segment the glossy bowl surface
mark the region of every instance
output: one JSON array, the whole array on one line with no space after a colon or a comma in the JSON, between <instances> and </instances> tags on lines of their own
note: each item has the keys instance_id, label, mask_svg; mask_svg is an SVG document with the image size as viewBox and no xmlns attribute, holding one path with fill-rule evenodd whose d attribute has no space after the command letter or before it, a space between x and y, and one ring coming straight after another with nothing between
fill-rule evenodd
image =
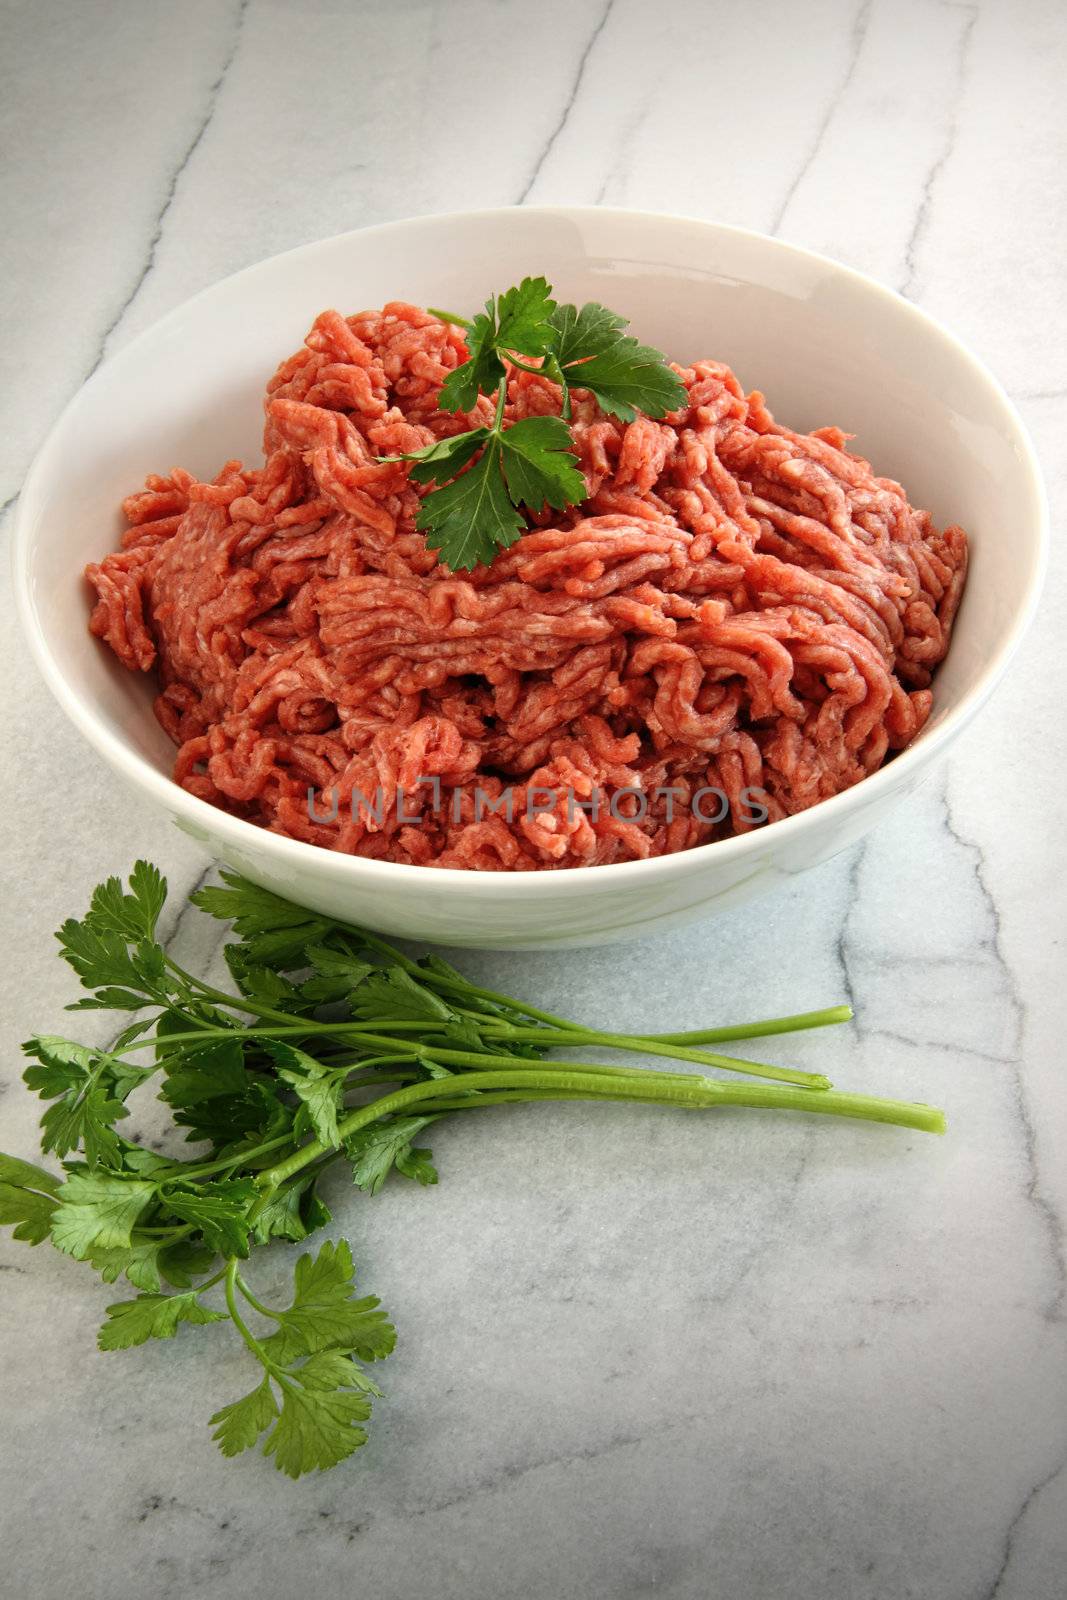
<instances>
[{"instance_id":1,"label":"glossy bowl surface","mask_svg":"<svg viewBox=\"0 0 1067 1600\"><path fill-rule=\"evenodd\" d=\"M913 790L987 698L1007 666L1034 609L1044 568L1048 516L1039 468L1020 417L991 373L947 330L889 289L828 259L748 231L670 216L592 208L519 208L413 219L341 235L272 258L208 288L124 348L91 378L66 409L35 461L20 501L14 547L17 605L40 669L64 710L102 757L217 857L289 898L390 933L457 945L533 948L597 943L633 937L706 916L765 890L846 848ZM329 305L348 312L392 299L468 308L530 273L545 273L562 299L602 301L632 319L633 331L682 362L710 355L731 363L746 387L764 390L777 417L800 430L835 422L856 435L856 447L942 523L959 521L972 537L972 567L951 650L935 681L935 713L915 744L862 784L806 812L753 833L669 857L597 868L512 875L420 868L346 857L267 832L197 800L170 780L174 750L152 716L152 684L125 671L87 631L88 599L81 568L113 547L120 529L119 502L150 473L179 464L208 477L231 455L258 462L263 385L280 358L298 346L316 313Z\"/></svg>"}]
</instances>

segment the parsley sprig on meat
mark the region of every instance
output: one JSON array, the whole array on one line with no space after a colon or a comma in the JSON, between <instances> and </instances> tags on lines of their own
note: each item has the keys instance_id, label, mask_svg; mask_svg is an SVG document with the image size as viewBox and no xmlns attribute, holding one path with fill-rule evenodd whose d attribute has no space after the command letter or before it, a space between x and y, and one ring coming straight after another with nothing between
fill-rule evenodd
<instances>
[{"instance_id":1,"label":"parsley sprig on meat","mask_svg":"<svg viewBox=\"0 0 1067 1600\"><path fill-rule=\"evenodd\" d=\"M180 967L156 937L167 886L156 868L138 861L125 887L114 877L95 889L87 915L59 929L60 950L88 993L69 1009L125 1013L130 1019L107 1048L43 1034L28 1040L25 1081L47 1104L41 1121L41 1149L59 1160L62 1174L0 1154L0 1220L30 1246L44 1241L95 1269L109 1285L123 1276L138 1293L107 1306L98 1346L113 1351L226 1323L248 1352L251 1388L215 1411L210 1420L222 1453L233 1456L259 1444L290 1477L335 1466L362 1445L378 1387L365 1368L391 1354L396 1333L375 1296L357 1295L351 1250L343 1239L300 1255L288 1304L266 1304L249 1279L249 1259L273 1239L302 1242L332 1219L318 1186L333 1163L348 1165L356 1189L375 1195L392 1173L426 1187L438 1181L425 1133L448 1116L536 1100L635 1101L690 1109L747 1106L850 1116L942 1132L943 1114L926 1106L837 1092L819 1075L718 1053L725 1042L845 1022L849 1007L676 1034L624 1035L593 1029L472 983L436 954L415 961L377 935L286 902L232 873L192 897L202 911L233 924L237 938L224 948L233 990L218 989ZM140 1088L152 1088L196 1152L185 1158L165 1156L124 1135L128 1098ZM572 1057L594 1048L695 1063L700 1073L605 1064Z\"/></svg>"},{"instance_id":2,"label":"parsley sprig on meat","mask_svg":"<svg viewBox=\"0 0 1067 1600\"><path fill-rule=\"evenodd\" d=\"M444 310L432 313L465 330L469 358L451 372L440 390L440 410L471 412L481 395L496 398L493 422L452 436L399 458L413 462L409 473L418 483L438 486L421 501L415 524L451 570L470 569L514 543L527 526L520 508L561 510L586 498L585 482L574 455L569 423L572 387L590 391L605 412L631 422L639 411L658 418L684 405L687 391L661 352L626 334L627 320L599 304L557 305L547 280L538 276L489 299L472 321ZM561 387L561 416L528 417L504 426L508 365L550 379Z\"/></svg>"}]
</instances>

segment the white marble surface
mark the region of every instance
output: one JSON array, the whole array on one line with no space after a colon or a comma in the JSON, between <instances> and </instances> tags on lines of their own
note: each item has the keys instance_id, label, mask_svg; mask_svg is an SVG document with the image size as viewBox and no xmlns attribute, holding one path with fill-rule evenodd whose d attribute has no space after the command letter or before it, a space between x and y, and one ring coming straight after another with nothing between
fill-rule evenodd
<instances>
[{"instance_id":1,"label":"white marble surface","mask_svg":"<svg viewBox=\"0 0 1067 1600\"><path fill-rule=\"evenodd\" d=\"M829 1122L532 1108L438 1133L439 1189L390 1186L373 1202L335 1192L340 1221L402 1331L370 1448L344 1469L293 1486L259 1458L226 1464L209 1443L204 1418L242 1383L241 1356L202 1337L111 1356L92 1342L106 1290L55 1252L1 1244L0 1589L23 1600L370 1595L475 1600L708 1600L1047 1600L1067 1594L1065 916L1062 513L1064 505L1067 12L1050 0L869 0L782 6L570 0L371 4L352 0L10 0L5 7L0 499L12 505L31 456L62 405L100 360L174 304L224 273L310 238L418 211L529 201L602 202L688 212L776 232L868 270L944 317L993 366L1024 409L1047 470L1058 539L1043 610L1007 683L955 750L946 772L866 844L783 893L698 930L610 953L472 958L474 968L553 1007L666 1028L735 1012L764 1014L853 997L858 1025L791 1048L844 1083L943 1103L952 1117L946 1141ZM28 662L4 596L3 672L16 691L5 748L2 1145L33 1154L35 1108L18 1084L17 1040L59 1026L71 989L48 935L100 877L147 853L186 891L204 868L194 849L114 782L61 718ZM189 914L173 932L188 962L207 968L215 945Z\"/></svg>"}]
</instances>

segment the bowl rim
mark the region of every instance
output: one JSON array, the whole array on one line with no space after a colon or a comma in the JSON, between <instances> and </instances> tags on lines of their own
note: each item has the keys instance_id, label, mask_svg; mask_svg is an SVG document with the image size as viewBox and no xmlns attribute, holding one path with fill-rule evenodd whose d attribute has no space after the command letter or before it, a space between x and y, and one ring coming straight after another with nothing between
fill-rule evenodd
<instances>
[{"instance_id":1,"label":"bowl rim","mask_svg":"<svg viewBox=\"0 0 1067 1600\"><path fill-rule=\"evenodd\" d=\"M1034 557L1021 606L974 682L939 723L867 778L806 810L767 826L783 846L817 822L824 825L898 782L906 769L918 774L952 741L991 694L1016 652L1037 608L1049 555L1049 506L1038 455L1018 409L992 371L939 319L887 285L824 254L753 229L682 214L636 208L577 205L520 205L428 213L352 229L275 253L208 284L136 335L93 371L64 406L33 459L17 502L12 544L15 609L37 665L55 699L77 729L120 776L179 818L186 818L195 836L214 833L236 852L254 857L258 850L294 871L328 872L368 888L476 889L491 897L567 897L596 886L641 888L683 876L714 860L724 866L766 848L767 827L671 854L586 868L488 872L391 862L337 852L263 828L194 796L123 742L57 666L38 615L31 582L35 509L54 470L68 418L100 381L136 359L141 348L202 302L236 283L346 240L397 233L430 223L446 228L480 220L524 217L569 218L587 225L615 221L654 226L677 225L757 243L779 254L827 269L904 312L950 349L999 406L1032 488L1037 513Z\"/></svg>"}]
</instances>

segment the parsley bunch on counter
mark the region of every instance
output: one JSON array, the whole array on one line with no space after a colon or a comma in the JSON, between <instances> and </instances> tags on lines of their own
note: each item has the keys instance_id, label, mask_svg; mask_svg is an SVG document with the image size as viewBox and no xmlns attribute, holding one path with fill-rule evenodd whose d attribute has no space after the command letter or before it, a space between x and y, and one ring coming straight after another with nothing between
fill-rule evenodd
<instances>
[{"instance_id":1,"label":"parsley bunch on counter","mask_svg":"<svg viewBox=\"0 0 1067 1600\"><path fill-rule=\"evenodd\" d=\"M233 923L237 937L224 948L233 988L222 991L181 968L156 936L167 887L156 867L138 861L125 887L115 877L96 888L87 914L59 929L60 950L88 993L68 1009L125 1013L129 1019L106 1048L48 1034L27 1040L25 1082L45 1100L40 1146L61 1163L62 1174L0 1154L0 1219L26 1244L45 1242L95 1269L108 1285L123 1277L138 1293L108 1305L97 1343L107 1352L226 1324L248 1350L251 1387L211 1416L215 1439L226 1456L260 1446L291 1477L338 1464L363 1444L377 1385L366 1369L392 1352L395 1332L375 1296L357 1295L350 1245L329 1240L298 1258L288 1304L266 1304L249 1281L249 1258L274 1239L302 1242L332 1219L318 1187L333 1163L347 1166L356 1190L375 1195L391 1174L427 1186L438 1182L425 1132L444 1118L529 1100L635 1101L693 1109L744 1106L836 1114L942 1132L943 1116L931 1107L837 1092L819 1075L721 1054L708 1046L846 1021L848 1007L692 1032L627 1035L592 1029L472 983L436 954L414 961L380 936L284 901L232 873L192 897L203 912ZM154 1091L195 1151L184 1158L163 1155L124 1135L128 1097L143 1087ZM547 1056L593 1048L677 1060L763 1082Z\"/></svg>"},{"instance_id":2,"label":"parsley bunch on counter","mask_svg":"<svg viewBox=\"0 0 1067 1600\"><path fill-rule=\"evenodd\" d=\"M465 330L469 358L449 374L440 392L440 410L471 412L480 395L497 396L493 424L462 432L396 459L412 461L411 475L418 483L438 485L421 503L415 524L451 570L472 568L514 543L527 526L519 507L563 509L586 498L585 482L574 455L569 423L571 387L588 390L606 413L631 422L639 411L657 418L686 404L686 390L662 353L625 334L627 320L597 303L558 305L545 278L530 278L486 302L485 310L471 320L437 309L432 313ZM561 416L531 416L504 427L507 365L551 379L561 387Z\"/></svg>"}]
</instances>

